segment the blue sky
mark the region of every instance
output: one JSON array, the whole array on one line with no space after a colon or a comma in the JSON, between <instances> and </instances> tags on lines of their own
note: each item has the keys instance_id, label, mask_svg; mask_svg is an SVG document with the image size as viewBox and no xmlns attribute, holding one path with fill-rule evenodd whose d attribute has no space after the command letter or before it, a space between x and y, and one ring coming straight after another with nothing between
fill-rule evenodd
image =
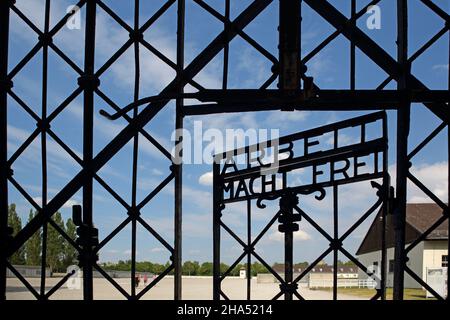
<instances>
[{"instance_id":1,"label":"blue sky","mask_svg":"<svg viewBox=\"0 0 450 320\"><path fill-rule=\"evenodd\" d=\"M183 252L184 260L212 261L212 189L207 173L212 170L211 165L185 165L184 170L183 201L184 219ZM264 112L258 113L219 115L185 118L185 127L191 131L195 121L201 120L204 128L279 129L281 136L362 114L358 112L306 112L284 113ZM340 36L308 63L308 73L321 89L349 89L349 41ZM230 63L229 84L230 88L258 88L270 75L271 63L238 36L230 45ZM447 147L445 130L414 159L413 172L445 202L447 198ZM187 0L186 33L186 65L222 31L223 24L190 0ZM133 48L129 48L101 77L101 90L118 105L125 106L133 100L134 81ZM449 38L448 33L414 63L412 72L430 89L448 89L448 54ZM142 199L169 174L169 162L141 135L139 150L138 201ZM40 137L13 164L14 177L38 203L42 197ZM340 188L340 229L343 233L377 198L367 182ZM78 75L50 49L49 71L48 112L52 111L76 89ZM48 138L48 191L50 200L80 170L79 166L56 142ZM42 52L14 77L14 91L36 114L41 115ZM131 199L132 143L128 143L98 174L128 203ZM82 156L82 96L78 96L52 123L52 129L77 155ZM410 56L445 25L441 19L417 0L410 2ZM141 72L140 97L156 95L174 78L174 71L141 45ZM96 65L97 69L128 40L128 33L102 10L98 8ZM169 243L173 243L173 183L169 185L141 211L143 218L164 236ZM94 189L94 219L102 239L126 218L126 210L96 182ZM145 33L145 39L174 62L176 55L176 6L172 8ZM379 31L366 29L366 16L360 19L358 26L392 56L396 57L396 14L394 1L382 0L380 4L382 15L382 27ZM277 57L278 0L244 30L268 51ZM35 122L10 96L8 110L8 153L10 157L36 127ZM10 71L37 42L37 35L13 13L11 20L10 59ZM304 3L302 51L303 56L335 30ZM312 261L328 246L320 234L305 222L301 222L295 245L295 259ZM54 43L79 66L83 68L84 25L81 30L62 29L54 39ZM99 116L98 111L108 105L96 96L94 144L96 154L127 124L123 119L111 123ZM169 150L173 147L170 139L174 126L174 106L171 102L144 128ZM410 148L416 145L441 122L422 105L413 105ZM357 89L374 89L388 76L358 50L357 50ZM166 263L170 254L140 226L138 230L137 258ZM130 258L130 228L126 228L101 251L100 261L113 261ZM308 196L301 199L304 210L331 231L331 195L321 203ZM221 53L194 79L207 88L221 88L222 57ZM270 262L282 261L282 241L274 228L256 250ZM18 0L16 6L42 30L44 18L44 0ZM245 239L245 207L237 205L227 207L223 219ZM104 0L120 17L131 25L133 20L134 1ZM395 177L395 113L388 112L390 147L389 155L390 173ZM223 237L223 260L229 263L243 251L230 237ZM11 184L9 191L10 202L16 203L23 220L27 217L30 205ZM276 205L271 203L265 211L255 211L253 229L259 231L276 211ZM51 26L55 25L73 2L68 0L52 1ZM142 1L140 19L142 24L161 6L164 0ZM367 222L345 243L350 252L355 252L367 228ZM232 0L232 18L236 17L251 1ZM410 187L409 202L431 201L423 193ZM329 1L344 14L349 16L350 0ZM70 205L82 202L79 191L61 211L66 219L70 215ZM205 1L221 13L224 9L223 0ZM435 0L445 11L450 12L449 0ZM361 0L357 2L360 9L370 1ZM395 82L391 82L386 89L395 89Z\"/></svg>"}]
</instances>

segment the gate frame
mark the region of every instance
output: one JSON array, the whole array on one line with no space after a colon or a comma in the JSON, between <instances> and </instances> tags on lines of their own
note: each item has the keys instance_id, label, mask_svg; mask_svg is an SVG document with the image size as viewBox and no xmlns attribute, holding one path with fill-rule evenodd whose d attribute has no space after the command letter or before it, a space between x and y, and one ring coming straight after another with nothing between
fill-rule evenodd
<instances>
[{"instance_id":1,"label":"gate frame","mask_svg":"<svg viewBox=\"0 0 450 320\"><path fill-rule=\"evenodd\" d=\"M326 0L302 0L337 30L304 58L299 67L305 64L341 33L350 41L351 75L350 90L323 91L318 88L302 71L300 75L305 85L301 91L266 90L277 78L279 74L289 70L242 30L275 0L255 0L232 22L229 16L230 0L225 0L227 11L224 16L216 11L201 0L192 0L224 24L224 31L184 69L182 65L185 9L183 0L169 0L156 14L161 14L177 1L179 5L178 24L177 77L159 96L159 101L150 101L147 108L132 118L128 117L129 125L110 142L97 156L90 160L91 145L89 129L85 135L83 169L50 201L40 208L39 214L13 238L7 225L8 207L8 181L21 191L19 184L14 180L10 162L7 158L7 96L18 99L12 90L14 75L41 49L53 48L72 68L77 66L51 43L51 39L65 24L70 17L68 13L51 31L38 33L40 41L12 71L8 72L9 19L11 11L20 14L13 0L0 1L0 194L0 300L6 300L6 268L11 268L7 260L36 231L47 223L55 212L75 193L82 188L86 190L83 199L87 220L91 220L89 186L85 182L97 178L96 173L129 141L172 99L178 99L177 106L176 127L181 129L184 116L216 113L273 110L357 110L392 109L398 112L397 165L396 197L397 201L396 210L397 224L395 277L394 286L394 299L403 299L403 279L405 271L423 285L427 285L406 266L407 253L433 230L434 225L406 249L404 241L406 196L406 188L408 179L417 186L443 209L443 216L438 222L449 220L449 207L438 198L410 173L407 165L416 154L449 125L448 90L429 90L411 74L410 64L445 34L449 33L450 15L430 0L419 0L431 11L442 19L446 26L409 58L407 33L408 25L407 0L397 0L398 12L398 55L396 61L356 26L356 20L363 16L367 7L360 11L356 12L356 0L352 0L352 14L349 20ZM235 91L227 89L228 55L230 41L239 35L274 64L273 73L260 90ZM183 87L188 83L199 89L203 89L191 79L221 50L225 51L224 61L223 92L210 92L210 101L217 102L207 106L185 106L180 94ZM411 152L407 151L411 102L421 102L443 122ZM355 51L356 47L390 75L376 90L361 92L355 91ZM174 168L176 185L175 192L176 213L174 265L176 274L175 297L181 300L181 166ZM59 108L59 112L80 93L84 92L86 110L91 106L93 91L102 98L107 99L98 88L92 90L89 85L96 85L91 72L93 48L86 43L85 88L79 87ZM103 73L134 41L147 45L138 33L129 33L134 36L95 74ZM78 7L88 4L90 9L85 21L91 26L95 24L94 10L97 6L106 7L100 0L79 0ZM15 274L38 299L46 300L62 283L46 294L34 292L33 288L17 273ZM51 133L46 125L51 121L51 116L46 119L38 119L39 131L44 136ZM390 93L383 89L392 79L398 82L398 89ZM127 24L111 11L110 15L123 26ZM91 114L87 114L83 126L88 130ZM280 13L280 24L290 18ZM84 299L90 299L92 292L85 292ZM30 21L26 21L34 31L38 30ZM112 102L108 101L113 109L121 109ZM87 278L86 283L89 288L92 279ZM370 5L376 4L381 0L373 0ZM207 90L198 94L199 100ZM332 101L339 101L338 105L331 105ZM164 55L157 56L164 60ZM91 270L92 264L86 269Z\"/></svg>"},{"instance_id":2,"label":"gate frame","mask_svg":"<svg viewBox=\"0 0 450 320\"><path fill-rule=\"evenodd\" d=\"M325 257L333 252L333 300L337 300L338 283L338 253L342 253L370 277L374 276L379 284L378 290L371 300L386 298L386 219L393 200L391 196L393 192L388 171L388 147L387 116L385 112L376 112L296 133L276 139L219 153L214 156L213 169L213 264L214 271L213 282L213 300L230 299L221 288L221 283L243 259L247 256L247 300L251 300L251 261L252 257L265 266L268 270L280 283L280 292L273 297L273 301L284 295L286 300L292 300L294 295L300 300L305 300L297 290L299 282ZM371 216L375 212L376 218L380 214L382 221L380 278L360 262L343 247L343 242L348 236ZM374 172L360 175L354 172L355 176L337 180L330 175L329 181L323 182L314 181L304 186L287 186L287 173L299 168L315 168L320 165L374 155ZM339 237L338 220L338 186L368 181L376 191L378 199L343 235ZM329 242L329 247L297 277L293 279L293 234L298 228L297 222L303 218ZM256 251L256 245L278 220L278 231L285 234L284 247L284 280ZM297 196L319 194L314 197L321 202L326 196L325 188L332 188L333 204L333 232L332 236L315 222L313 218L302 210ZM245 243L221 218L227 203L247 203L247 238ZM282 189L272 186L272 191L251 194L247 191L251 188L247 183L244 195L236 198L224 199L225 191L230 190L230 198L237 185L245 184L247 180L265 176L264 171L274 179L274 175L282 174ZM280 210L271 217L267 225L256 235L251 235L252 201L257 200L256 204L261 210L266 207L261 201L272 201L280 199ZM306 145L308 138L324 136L333 133L334 144L331 150L308 153L295 157L292 149L295 141L303 140ZM223 274L220 269L221 259L221 232L222 228L243 248L243 252ZM263 152L273 147L274 159L279 159L279 153L290 153L289 157L273 163L251 167L250 160L252 152ZM361 141L344 147L339 146L338 131L354 127L361 127ZM366 138L366 129L367 125L381 120L381 137L369 142ZM233 158L246 155L247 167L239 170ZM234 165L235 170L229 173L223 165ZM383 180L381 185L375 182L376 178ZM288 149L281 149L282 145L289 145ZM326 160L322 160L326 152L328 156ZM344 155L344 149L348 150Z\"/></svg>"}]
</instances>

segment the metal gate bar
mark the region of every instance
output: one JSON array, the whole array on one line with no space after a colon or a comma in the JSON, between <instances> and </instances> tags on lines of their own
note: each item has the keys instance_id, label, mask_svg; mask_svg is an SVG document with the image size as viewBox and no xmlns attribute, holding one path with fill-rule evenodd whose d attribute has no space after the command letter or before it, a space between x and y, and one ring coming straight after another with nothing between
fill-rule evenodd
<instances>
[{"instance_id":1,"label":"metal gate bar","mask_svg":"<svg viewBox=\"0 0 450 320\"><path fill-rule=\"evenodd\" d=\"M404 271L440 298L435 292L405 265L408 253L434 229L449 218L449 207L411 173L408 166L412 158L448 126L448 90L428 90L411 72L411 64L449 31L450 15L431 0L419 0L445 23L443 28L413 54L408 56L407 33L408 29L407 0L397 0L398 20L398 57L394 59L357 27L356 20L364 15L369 5L377 4L381 0L374 0L357 13L357 0L351 0L351 18L349 19L326 0L304 0L306 4L337 29L299 62L300 77L305 83L304 89L295 93L295 98L289 99L283 91L266 90L276 79L292 72L282 60L275 57L247 34L243 29L271 4L274 0L254 0L234 21L230 21L230 0L225 0L225 12L223 16L202 0L192 0L224 25L224 31L184 69L184 40L185 0L169 0L139 29L136 17L139 10L139 0L135 0L135 27L129 26L101 0L82 0L77 3L78 8L86 5L85 65L82 70L51 41L71 16L70 12L50 30L48 20L51 0L45 2L46 19L43 33L15 6L15 0L5 0L0 3L0 238L0 299L6 299L6 268L10 269L34 295L47 300L63 282L59 282L51 291L45 292L46 275L42 273L39 293L5 260L42 226L45 234L48 223L81 253L95 260L96 253L130 221L133 226L132 247L135 248L136 223L140 223L172 253L173 263L161 276L175 269L175 299L181 299L182 165L173 165L171 174L140 204L133 203L131 207L97 175L97 171L104 165L132 138L135 143L133 162L137 161L137 138L139 132L170 160L172 155L142 128L172 99L176 99L177 110L175 128L182 129L185 115L289 109L304 110L354 110L387 109L397 110L398 118L397 201L397 258L395 299L402 299ZM93 107L94 92L116 111L122 110L98 88L98 78L133 44L137 50L139 43L176 71L177 77L162 92L159 100L153 101L141 113L137 112L138 105L132 106L133 116L119 114L130 124L94 158L92 153ZM53 222L51 216L78 190L83 189L83 222L93 233L92 198L93 178L127 209L129 217L97 246L94 238L87 237L87 245L80 247ZM320 90L302 67L342 33L350 42L350 90ZM228 89L229 42L238 35L273 64L272 73L259 90L241 91ZM443 215L433 226L405 249L404 244L406 189L408 179L443 209ZM142 207L173 179L175 180L175 241L173 249L142 218L134 216L134 207ZM40 207L13 177L12 164L39 134L42 138L43 203ZM47 72L48 48L50 48L80 76L79 87L50 114L46 114ZM52 137L83 169L47 204L47 165L45 159L46 137ZM95 73L94 68L96 8L101 8L130 33L130 39ZM48 126L81 92L84 98L83 160L79 158ZM43 54L42 117L38 117L12 89L12 80L42 48ZM173 63L140 36L177 1L178 6L177 21L177 62ZM7 155L7 104L8 94L37 122L38 127L8 160ZM11 10L39 36L39 41L8 74L8 51ZM441 124L412 151L408 154L409 106L414 102L421 102L442 120ZM40 214L12 239L8 226L8 180ZM364 91L356 90L356 47L390 75L376 90ZM192 79L223 49L224 53L223 92L206 90ZM184 106L183 88L188 83L200 90L196 97L212 103L199 106ZM92 268L102 271L95 261L89 260L85 263L84 299L92 299ZM383 90L392 79L398 82L398 91ZM128 298L139 298L149 290L150 286L138 295L122 292ZM284 35L294 40L301 36L301 29L297 38L289 31ZM294 16L287 15L279 21L281 25ZM133 185L136 181L137 170L133 169ZM121 291L117 284L105 274L106 278ZM138 88L139 77L136 71L135 88ZM136 89L134 101L138 101L139 93ZM138 72L139 62L136 58L135 65ZM214 255L221 253L215 246ZM334 239L338 231L335 227L333 233ZM296 88L301 89L301 81ZM248 263L251 255L247 253Z\"/></svg>"},{"instance_id":2,"label":"metal gate bar","mask_svg":"<svg viewBox=\"0 0 450 320\"><path fill-rule=\"evenodd\" d=\"M182 180L183 174L181 162L177 160L177 164L174 165L175 189L175 233L174 256L175 291L174 296L175 300L182 300L182 204ZM177 41L177 75L180 80L182 75L182 70L184 70L184 61L185 23L185 0L178 0ZM183 119L182 110L184 107L184 99L176 99L176 113L175 128L179 133L183 128ZM181 80L179 81L178 94L184 94L184 86ZM183 146L182 136L177 136L176 138L177 144L181 144L181 150ZM182 158L182 152L179 157Z\"/></svg>"},{"instance_id":3,"label":"metal gate bar","mask_svg":"<svg viewBox=\"0 0 450 320\"><path fill-rule=\"evenodd\" d=\"M404 280L404 266L406 262L404 251L405 243L406 210L407 196L407 182L408 162L407 158L408 148L408 138L410 127L410 103L406 99L397 113L397 160L396 195L395 224L395 240L394 285L394 299L402 300L404 292L403 288ZM397 0L398 26L398 61L401 66L398 87L399 90L405 90L408 86L408 77L410 73L410 69L407 62L408 58L408 12L407 1L403 0Z\"/></svg>"},{"instance_id":4,"label":"metal gate bar","mask_svg":"<svg viewBox=\"0 0 450 320\"><path fill-rule=\"evenodd\" d=\"M6 251L7 245L10 240L10 234L8 226L8 177L10 174L7 164L7 111L8 91L11 83L8 79L8 60L9 38L10 5L10 1L1 1L0 6L0 195L0 273L0 300L6 300L6 275L7 271L6 258L7 258Z\"/></svg>"}]
</instances>

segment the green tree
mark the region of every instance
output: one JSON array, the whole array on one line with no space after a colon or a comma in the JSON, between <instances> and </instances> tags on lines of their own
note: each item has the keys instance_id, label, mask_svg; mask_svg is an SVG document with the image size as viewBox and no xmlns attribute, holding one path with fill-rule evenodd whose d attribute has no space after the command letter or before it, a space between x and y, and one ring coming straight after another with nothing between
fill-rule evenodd
<instances>
[{"instance_id":1,"label":"green tree","mask_svg":"<svg viewBox=\"0 0 450 320\"><path fill-rule=\"evenodd\" d=\"M8 214L8 225L12 228L13 232L12 231L12 236L15 236L22 228L22 222L16 211L16 205L12 203L9 207ZM14 253L10 258L9 261L11 264L20 265L24 265L25 263L25 249L26 248L22 247Z\"/></svg>"},{"instance_id":2,"label":"green tree","mask_svg":"<svg viewBox=\"0 0 450 320\"><path fill-rule=\"evenodd\" d=\"M240 270L244 268L245 270L246 268L246 264L238 264L238 266L237 264L231 272L230 275L233 276L239 276L240 274Z\"/></svg>"},{"instance_id":3,"label":"green tree","mask_svg":"<svg viewBox=\"0 0 450 320\"><path fill-rule=\"evenodd\" d=\"M168 269L170 267L171 263L168 261L163 267L164 270ZM172 268L172 270L167 274L171 275L174 275L174 268Z\"/></svg>"},{"instance_id":4,"label":"green tree","mask_svg":"<svg viewBox=\"0 0 450 320\"><path fill-rule=\"evenodd\" d=\"M65 241L61 235L53 226L49 224L48 226L47 239L47 255L46 264L52 271L61 271L64 258ZM61 214L58 212L56 212L52 220L63 230L65 229L64 223Z\"/></svg>"},{"instance_id":5,"label":"green tree","mask_svg":"<svg viewBox=\"0 0 450 320\"><path fill-rule=\"evenodd\" d=\"M224 263L220 263L220 273L223 274L227 271L228 271L228 270L230 266Z\"/></svg>"},{"instance_id":6,"label":"green tree","mask_svg":"<svg viewBox=\"0 0 450 320\"><path fill-rule=\"evenodd\" d=\"M341 267L341 266L348 267L355 267L355 268L357 267L355 263L349 260L345 262L343 262L340 260L338 260L338 266Z\"/></svg>"},{"instance_id":7,"label":"green tree","mask_svg":"<svg viewBox=\"0 0 450 320\"><path fill-rule=\"evenodd\" d=\"M210 262L204 262L200 267L200 272L199 270L200 275L205 276L211 276L213 273L213 264Z\"/></svg>"},{"instance_id":8,"label":"green tree","mask_svg":"<svg viewBox=\"0 0 450 320\"><path fill-rule=\"evenodd\" d=\"M257 274L262 274L269 273L268 269L262 264L258 262L254 262L252 265L251 272L252 276L257 276Z\"/></svg>"},{"instance_id":9,"label":"green tree","mask_svg":"<svg viewBox=\"0 0 450 320\"><path fill-rule=\"evenodd\" d=\"M77 263L77 260L78 252L71 244L66 241L65 244L64 252L64 256L63 269L67 269L68 266L72 265ZM76 227L71 218L69 218L66 222L65 230L68 236L73 240L75 240L77 235L76 234Z\"/></svg>"},{"instance_id":10,"label":"green tree","mask_svg":"<svg viewBox=\"0 0 450 320\"><path fill-rule=\"evenodd\" d=\"M25 244L26 260L26 265L39 266L41 263L42 238L42 236L41 229L38 230L38 231L33 234ZM32 208L29 213L28 222L29 222L34 218L37 213L38 212L33 212Z\"/></svg>"},{"instance_id":11,"label":"green tree","mask_svg":"<svg viewBox=\"0 0 450 320\"><path fill-rule=\"evenodd\" d=\"M302 270L306 269L309 265L309 263L305 261L303 262L302 262L295 264L294 268L297 269L302 269Z\"/></svg>"},{"instance_id":12,"label":"green tree","mask_svg":"<svg viewBox=\"0 0 450 320\"><path fill-rule=\"evenodd\" d=\"M183 270L183 274L186 275L194 276L198 275L200 267L199 262L195 261L194 262L190 261L185 261L182 268Z\"/></svg>"}]
</instances>

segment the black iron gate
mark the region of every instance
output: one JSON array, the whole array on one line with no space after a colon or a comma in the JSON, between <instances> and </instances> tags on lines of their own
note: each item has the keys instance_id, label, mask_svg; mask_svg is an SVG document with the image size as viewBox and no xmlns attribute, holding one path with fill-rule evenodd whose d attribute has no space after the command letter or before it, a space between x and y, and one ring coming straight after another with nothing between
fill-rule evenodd
<instances>
[{"instance_id":1,"label":"black iron gate","mask_svg":"<svg viewBox=\"0 0 450 320\"><path fill-rule=\"evenodd\" d=\"M63 284L67 277L47 292L45 288L45 272L42 273L41 289L39 293L7 261L37 230L50 224L57 228L51 217L79 190L83 191L82 217L79 221L80 231L86 238L77 243L65 237L81 254L84 273L84 300L93 299L92 270L97 268L95 252L111 239L129 222L135 228L139 223L159 240L172 256L172 263L159 279L172 270L175 274L174 297L181 300L181 278L182 166L172 162L171 154L153 137L143 129L171 100L176 100L176 122L173 128L182 128L184 117L197 115L234 112L304 110L342 111L357 110L393 110L398 114L397 133L397 165L395 214L396 218L396 248L394 292L394 299L403 299L403 279L405 272L409 274L438 298L441 297L406 265L407 254L434 229L449 218L448 204L438 197L410 172L410 162L431 141L448 127L449 119L448 107L449 97L448 90L434 90L425 86L413 73L413 65L440 39L449 33L450 17L447 10L431 0L417 0L427 9L427 13L442 21L442 28L413 53L408 55L408 0L397 0L397 57L393 57L362 30L357 23L365 14L369 6L378 4L383 0L374 0L360 8L358 0L350 0L352 12L343 12L326 0L254 0L233 19L230 13L231 0L224 0L225 10L221 13L202 0L187 0L224 25L223 30L186 67L184 57L186 0L168 0L143 24L139 24L139 0L129 1L135 5L135 21L132 27L109 7L106 0L79 0L77 7L85 9L84 67L76 64L52 40L62 29L74 13L68 13L53 25L49 23L51 0L46 0L44 28L39 28L24 14L14 0L0 0L0 299L6 299L6 272L9 268L38 299L47 300ZM170 174L158 187L150 191L145 201L150 201L169 181L175 180L174 243L169 244L139 216L139 202L127 203L98 176L98 171L131 140L136 141L139 132L167 158ZM148 99L139 99L139 59L135 59L135 102L123 110L102 91L101 77L130 47L138 51L142 45L177 73L172 82L156 96ZM51 200L47 201L46 173L47 169L45 151L42 157L43 166L42 205L37 204L15 178L15 161L34 139L40 136L45 150L45 141L51 136L82 168ZM38 115L23 101L14 88L17 75L37 53L43 52L43 97L47 97L48 51L57 54L79 78L74 90L52 113L47 112L47 99L42 99L42 114ZM230 90L227 83L229 71L229 46L234 38L241 38L274 65L266 80L258 89L244 90ZM308 73L308 63L341 34L350 44L350 83L347 89L321 90ZM420 237L405 249L405 218L407 187L408 180L418 187L442 209L442 217ZM97 242L93 221L92 198L92 185L94 180L100 184L127 210L127 216L114 232ZM51 129L52 121L78 96L83 96L83 155L76 155ZM129 39L101 66L95 69L96 33L96 16L101 9L129 34ZM149 43L143 35L169 8L177 5L177 43L176 62L172 61ZM93 155L93 135L94 97L99 97L117 114L110 119L124 118L128 125L97 154ZM274 2L279 2L279 53L277 57L245 32L245 28ZM335 30L306 55L301 55L301 7L309 6L324 23L329 23ZM37 127L12 156L8 157L8 110L10 99L14 100L24 112L32 118ZM12 186L38 211L38 215L13 238L8 223L8 192ZM415 129L410 123L410 108L412 103L421 104L442 122L413 150L408 153L408 134ZM21 20L35 38L36 43L13 67L7 68L12 54L8 50L11 37L10 18L13 14ZM379 86L368 90L358 90L356 74L356 56L357 48L385 72L388 77ZM215 57L223 52L222 90L207 90L193 79ZM292 213L295 196L285 194L281 212L286 215L288 224L293 228L295 215L308 219L306 213ZM282 281L287 283L281 292L296 295L289 278ZM186 105L183 98L192 98L209 104ZM187 83L197 89L197 93L182 95ZM330 250L336 252L340 248L335 236L328 236L333 246ZM121 291L127 299L138 299L143 295ZM219 291L219 273L216 269L215 298ZM391 90L384 89L393 80L398 88ZM268 88L279 78L279 89ZM285 230L288 244L291 231ZM243 243L247 249L251 250L251 244ZM219 194L215 194L216 202L220 202ZM136 107L146 105L142 112ZM221 175L216 166L216 177ZM219 242L217 229L215 243ZM294 23L297 28L287 28Z\"/></svg>"},{"instance_id":2,"label":"black iron gate","mask_svg":"<svg viewBox=\"0 0 450 320\"><path fill-rule=\"evenodd\" d=\"M251 299L251 261L252 257L265 266L280 283L280 292L272 299L277 299L283 295L286 300L303 299L298 290L298 283L329 254L333 252L333 299L337 299L338 252L342 253L370 277L374 277L377 282L377 293L372 299L385 298L386 270L386 247L385 243L386 229L386 216L388 212L390 190L387 166L387 133L386 114L382 112L343 121L287 136L215 155L213 174L214 188L214 299L229 298L220 286L222 282L244 258L247 258L246 268L247 282L247 298ZM374 213L378 213L377 218L381 219L381 267L379 274L365 266L343 247L344 240ZM338 230L338 219L339 185L370 180L379 199L352 226L340 236ZM329 243L329 247L313 262L294 279L293 236L302 220L306 221L318 231ZM257 252L256 246L272 226L278 222L278 232L284 233L284 277L280 276ZM333 232L331 236L314 218L314 213L305 213L298 195L315 195L316 199L322 201L326 196L326 188L332 188L333 206ZM245 203L247 219L247 240L241 239L222 219L226 205L235 202ZM270 220L260 233L253 235L251 230L252 216L252 201L256 201L257 208L265 209L264 201L279 200L279 209ZM220 272L221 254L221 229L229 234L242 247L243 252L235 262L224 272ZM311 168L311 180L298 186L290 181L289 176L293 170ZM354 143L343 145L339 140L340 132L347 128L355 128L359 131L360 139ZM323 150L311 150L319 144L319 138L330 134L333 141L332 146ZM378 132L369 138L366 129L370 123L378 123ZM369 170L364 170L369 164L360 159L367 157L373 161ZM321 168L326 165L330 168L326 170ZM268 153L271 160L267 161ZM377 178L382 183L376 183Z\"/></svg>"}]
</instances>

